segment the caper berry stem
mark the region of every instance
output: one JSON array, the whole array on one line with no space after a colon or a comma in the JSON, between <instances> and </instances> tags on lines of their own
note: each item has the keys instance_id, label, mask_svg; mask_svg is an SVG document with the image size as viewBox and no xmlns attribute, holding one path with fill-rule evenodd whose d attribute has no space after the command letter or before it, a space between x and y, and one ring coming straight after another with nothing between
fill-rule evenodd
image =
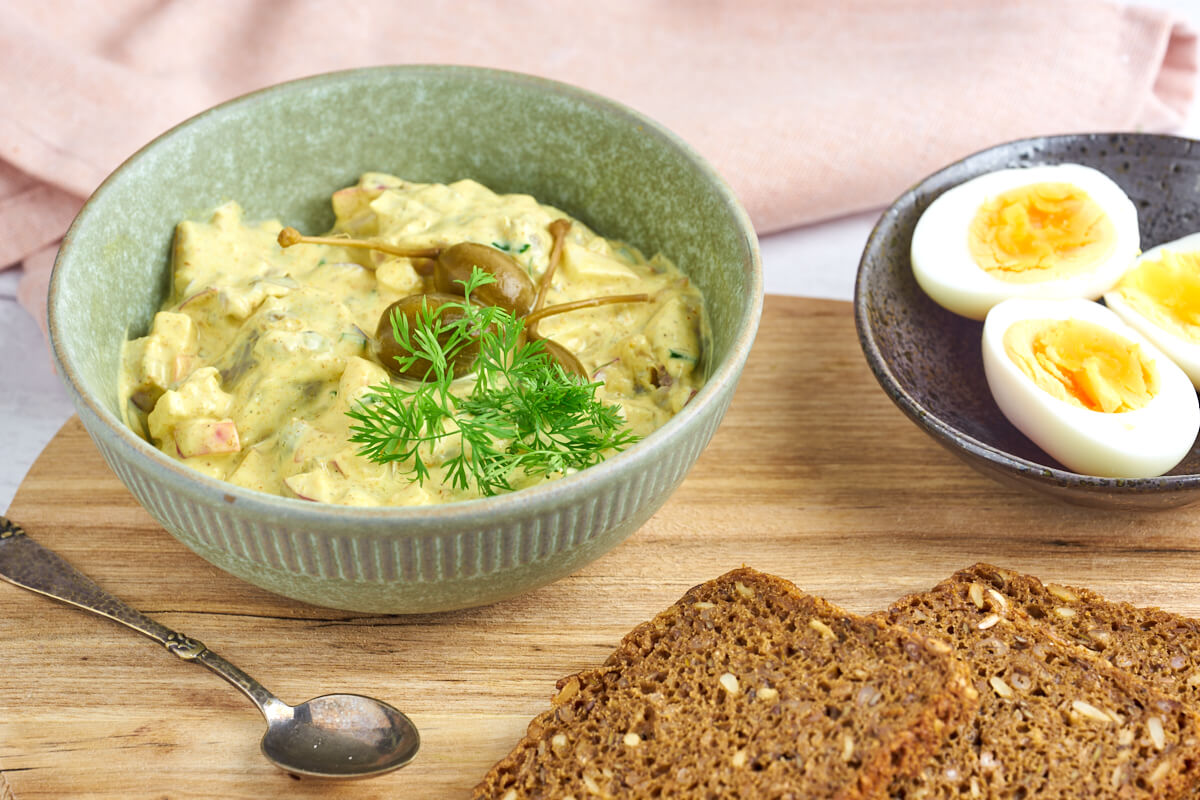
<instances>
[{"instance_id":1,"label":"caper berry stem","mask_svg":"<svg viewBox=\"0 0 1200 800\"><path fill-rule=\"evenodd\" d=\"M590 298L558 304L530 312L524 319L526 330L533 331L537 322L546 317L586 308L613 304L649 302L649 295L643 294L614 295Z\"/></svg>"},{"instance_id":2,"label":"caper berry stem","mask_svg":"<svg viewBox=\"0 0 1200 800\"><path fill-rule=\"evenodd\" d=\"M537 320L528 318L542 309L546 301L552 279L560 263L564 247L565 237L571 226L571 220L564 218L553 220L548 226L553 242L546 269L539 279L536 298L530 312L526 317L527 330L535 333Z\"/></svg>"},{"instance_id":3,"label":"caper berry stem","mask_svg":"<svg viewBox=\"0 0 1200 800\"><path fill-rule=\"evenodd\" d=\"M376 250L405 258L436 258L441 251L442 247L406 248L375 240L360 240L351 238L312 236L302 235L296 228L286 227L280 231L278 242L281 247L287 248L297 244L318 244Z\"/></svg>"}]
</instances>

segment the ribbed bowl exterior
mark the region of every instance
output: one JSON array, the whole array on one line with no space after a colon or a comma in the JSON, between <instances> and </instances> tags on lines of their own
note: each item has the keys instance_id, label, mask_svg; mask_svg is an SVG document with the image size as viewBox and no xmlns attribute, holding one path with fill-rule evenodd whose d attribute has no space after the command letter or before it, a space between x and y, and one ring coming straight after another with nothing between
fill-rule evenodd
<instances>
[{"instance_id":1,"label":"ribbed bowl exterior","mask_svg":"<svg viewBox=\"0 0 1200 800\"><path fill-rule=\"evenodd\" d=\"M676 436L660 456L638 470L624 470L599 491L571 492L527 515L490 520L486 510L443 530L405 530L406 523L363 520L360 526L314 514L278 515L269 508L213 500L210 494L186 482L173 485L165 473L109 436L110 430L82 406L80 417L109 466L158 523L192 550L223 570L276 593L321 606L379 613L432 612L488 604L563 577L606 552L644 524L679 486L714 433L728 406L728 395Z\"/></svg>"}]
</instances>

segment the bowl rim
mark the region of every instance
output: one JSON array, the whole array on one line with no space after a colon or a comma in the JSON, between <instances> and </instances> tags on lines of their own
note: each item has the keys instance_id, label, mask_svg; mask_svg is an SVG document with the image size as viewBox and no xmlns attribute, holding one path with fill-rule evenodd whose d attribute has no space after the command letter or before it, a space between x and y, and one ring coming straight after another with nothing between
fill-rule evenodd
<instances>
[{"instance_id":1,"label":"bowl rim","mask_svg":"<svg viewBox=\"0 0 1200 800\"><path fill-rule=\"evenodd\" d=\"M559 507L589 485L601 489L622 481L642 464L658 460L676 432L695 427L719 409L711 408L732 391L753 343L762 313L763 283L761 256L753 223L728 183L683 139L653 119L617 101L574 85L524 73L491 68L441 64L375 66L327 72L278 83L234 97L189 117L144 144L110 173L84 204L62 239L50 276L47 310L48 331L54 363L79 411L86 410L124 451L147 462L143 466L159 470L157 477L172 490L188 494L207 493L254 516L277 519L352 520L382 534L415 536L443 529L448 521L485 517L490 525L530 514L530 507ZM189 134L189 130L247 105L321 84L387 80L411 80L423 75L490 81L499 84L524 86L550 94L568 97L639 128L644 135L656 137L708 182L740 231L749 259L744 298L736 317L740 322L725 357L683 409L636 444L585 470L523 489L480 498L431 505L358 507L310 501L269 494L212 478L169 457L135 434L124 422L82 390L76 363L65 350L58 318L58 298L64 263L71 259L71 241L96 213L97 203L128 170L162 142ZM392 527L400 522L411 526L410 530Z\"/></svg>"},{"instance_id":2,"label":"bowl rim","mask_svg":"<svg viewBox=\"0 0 1200 800\"><path fill-rule=\"evenodd\" d=\"M972 177L984 172L974 168L977 162L985 162L1000 152L1025 148L1046 148L1081 139L1099 141L1115 137L1173 140L1185 147L1193 147L1197 141L1169 133L1113 132L1061 134L1030 137L1008 141L979 150L942 167L926 176L899 195L883 212L871 230L859 261L853 296L855 322L860 345L869 366L885 392L904 413L937 441L952 452L962 451L1008 473L1093 493L1106 493L1120 496L1158 494L1200 487L1200 474L1165 475L1148 478L1116 478L1082 474L1019 457L970 436L928 410L905 388L882 354L871 323L866 278L883 247L882 243L901 219L901 212L911 212L921 194L929 194L928 187L941 182L948 173L966 170ZM1066 161L1043 151L1028 166ZM968 177L948 185L929 197L930 201Z\"/></svg>"}]
</instances>

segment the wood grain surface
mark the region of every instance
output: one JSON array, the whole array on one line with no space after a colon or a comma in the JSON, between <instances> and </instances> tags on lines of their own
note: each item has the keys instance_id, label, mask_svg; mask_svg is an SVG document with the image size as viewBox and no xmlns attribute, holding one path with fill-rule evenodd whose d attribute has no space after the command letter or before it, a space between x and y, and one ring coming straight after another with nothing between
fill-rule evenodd
<instances>
[{"instance_id":1,"label":"wood grain surface","mask_svg":"<svg viewBox=\"0 0 1200 800\"><path fill-rule=\"evenodd\" d=\"M411 767L352 785L295 779L271 767L257 752L263 724L258 712L237 691L204 669L180 661L135 632L0 582L0 798L301 798L461 798L520 739L530 718L548 706L556 678L602 662L625 632L675 601L687 588L743 564L770 571L858 613L871 611L981 560L1096 589L1110 597L1200 616L1200 510L1119 514L1066 506L999 486L976 474L925 436L894 407L875 383L858 350L849 303L769 296L758 340L727 418L681 489L649 523L619 547L573 576L526 595L485 608L437 615L373 616L312 607L269 594L222 573L184 548L152 521L107 468L76 419L67 424L32 468L8 515L105 587L170 626L200 639L292 703L332 691L358 691L390 701L410 714L423 733L423 749Z\"/></svg>"}]
</instances>

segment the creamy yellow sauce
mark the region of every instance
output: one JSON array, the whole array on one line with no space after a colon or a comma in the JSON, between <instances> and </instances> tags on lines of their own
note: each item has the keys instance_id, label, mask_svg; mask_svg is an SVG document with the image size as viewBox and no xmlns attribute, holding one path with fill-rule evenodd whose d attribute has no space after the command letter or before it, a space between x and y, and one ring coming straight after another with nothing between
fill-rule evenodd
<instances>
[{"instance_id":1,"label":"creamy yellow sauce","mask_svg":"<svg viewBox=\"0 0 1200 800\"><path fill-rule=\"evenodd\" d=\"M280 495L348 505L420 505L467 499L479 493L450 487L440 463L453 454L434 450L425 455L432 474L420 484L412 480L404 464L381 465L356 454L347 414L373 386L392 380L375 359L370 338L387 306L400 298L431 289L410 259L362 249L326 245L278 246L279 222L246 223L236 203L217 208L208 222L180 222L174 238L172 294L155 318L149 335L126 343L120 382L130 424L165 453L206 474L245 487ZM572 351L595 381L604 382L596 396L621 408L630 430L644 437L685 406L700 384L704 324L700 292L663 256L646 259L632 247L606 240L574 220L546 301L551 304L607 295L646 293L651 302L601 306L544 318L538 332ZM526 195L499 195L469 179L447 185L411 183L389 175L370 173L331 197L336 220L332 234L414 247L442 247L469 240L508 251L536 282L547 268L552 242L548 224L567 215ZM517 476L517 488L558 476Z\"/></svg>"}]
</instances>

